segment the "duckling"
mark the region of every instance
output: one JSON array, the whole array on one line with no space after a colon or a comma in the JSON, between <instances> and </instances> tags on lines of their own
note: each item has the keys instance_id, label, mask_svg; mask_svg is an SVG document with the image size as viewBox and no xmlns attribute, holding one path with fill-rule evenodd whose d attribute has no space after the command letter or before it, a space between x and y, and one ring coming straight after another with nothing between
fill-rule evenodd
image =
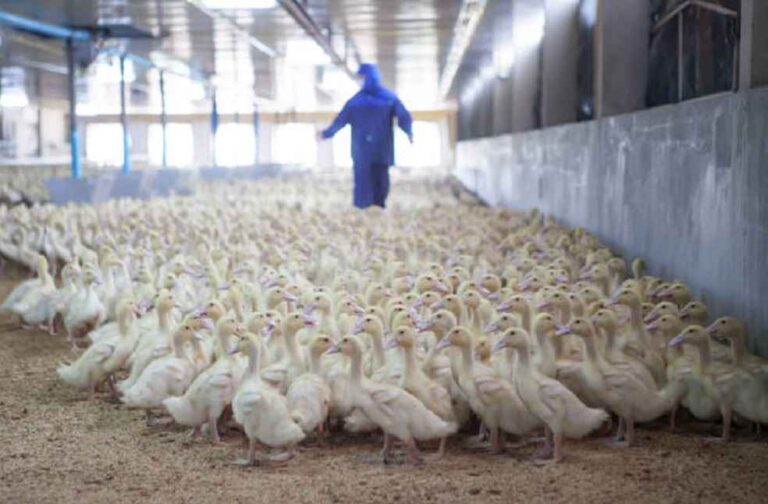
<instances>
[{"instance_id":1,"label":"duckling","mask_svg":"<svg viewBox=\"0 0 768 504\"><path fill-rule=\"evenodd\" d=\"M92 345L72 364L62 364L57 368L57 372L61 379L67 383L78 388L88 390L90 400L95 397L96 387L107 380L114 397L117 398L118 394L114 384L114 373L123 368L135 345L137 336L134 325L138 311L134 301L129 299L122 302L118 314L119 331L117 337L100 339Z\"/></svg>"},{"instance_id":2,"label":"duckling","mask_svg":"<svg viewBox=\"0 0 768 504\"><path fill-rule=\"evenodd\" d=\"M67 338L72 344L74 349L78 347L87 345L86 335L102 324L106 316L105 307L99 299L94 288L94 283L98 281L98 277L90 268L83 273L83 289L77 291L70 299L64 313L63 321L67 334Z\"/></svg>"},{"instance_id":3,"label":"duckling","mask_svg":"<svg viewBox=\"0 0 768 504\"><path fill-rule=\"evenodd\" d=\"M746 340L746 329L743 323L734 317L720 317L705 329L711 336L722 338L730 344L730 350L729 361L733 364L742 368L760 378L768 386L768 359L753 354L747 349ZM727 360L721 357L722 351L712 352L714 358L718 360ZM711 342L711 347L720 346L715 342Z\"/></svg>"},{"instance_id":4,"label":"duckling","mask_svg":"<svg viewBox=\"0 0 768 504\"><path fill-rule=\"evenodd\" d=\"M401 388L394 385L374 382L364 377L362 370L362 345L356 336L346 336L327 353L341 352L351 359L349 390L349 396L354 407L358 408L384 431L385 437L382 455L385 463L388 459L393 436L406 444L410 460L415 463L422 462L416 441L442 438L455 433L456 426L444 421L434 414L418 399Z\"/></svg>"},{"instance_id":5,"label":"duckling","mask_svg":"<svg viewBox=\"0 0 768 504\"><path fill-rule=\"evenodd\" d=\"M31 306L21 307L25 299L31 295L37 297L37 292L41 289L50 290L50 284L52 284L52 279L48 272L48 262L44 255L37 254L36 277L22 282L13 289L0 306L0 310L8 310L20 315Z\"/></svg>"},{"instance_id":6,"label":"duckling","mask_svg":"<svg viewBox=\"0 0 768 504\"><path fill-rule=\"evenodd\" d=\"M260 338L252 334L246 334L240 340L237 350L248 354L248 366L246 374L233 399L232 406L235 420L243 426L249 441L248 458L237 463L248 465L255 465L257 443L262 443L272 448L288 448L284 453L273 458L273 460L285 461L295 456L295 446L305 438L305 434L291 415L288 400L271 386L262 381L260 367L260 353L263 349ZM211 426L212 432L216 432L215 426Z\"/></svg>"},{"instance_id":7,"label":"duckling","mask_svg":"<svg viewBox=\"0 0 768 504\"><path fill-rule=\"evenodd\" d=\"M309 346L309 366L308 371L298 376L291 384L286 394L291 416L305 434L316 430L322 434L328 417L331 399L331 392L330 388L323 378L320 360L323 354L334 345L329 336L321 333L315 336Z\"/></svg>"},{"instance_id":8,"label":"duckling","mask_svg":"<svg viewBox=\"0 0 768 504\"><path fill-rule=\"evenodd\" d=\"M232 334L240 336L241 329L234 317L229 316L221 318L216 325L216 334L217 342L221 349L222 356L213 365L197 376L182 397L170 397L162 401L163 405L178 424L194 427L192 437L196 436L199 432L201 425L207 422L210 436L214 444L220 443L220 437L217 428L218 419L226 406L230 403L244 371L240 369L234 355L228 353L223 349Z\"/></svg>"},{"instance_id":9,"label":"duckling","mask_svg":"<svg viewBox=\"0 0 768 504\"><path fill-rule=\"evenodd\" d=\"M197 373L196 367L192 357L184 351L184 346L188 341L199 347L199 343L195 339L195 331L191 325L182 325L173 333L172 344L172 353L153 360L144 368L139 377L130 384L121 389L123 394L121 399L128 407L146 409L147 425L151 421L150 410L162 407L164 399L173 396L179 396L185 393Z\"/></svg>"},{"instance_id":10,"label":"duckling","mask_svg":"<svg viewBox=\"0 0 768 504\"><path fill-rule=\"evenodd\" d=\"M456 326L437 345L438 349L454 346L460 349L462 355L457 375L457 381L473 410L480 418L491 433L492 450L497 453L503 451L503 438L499 430L517 435L527 434L540 424L539 420L529 412L509 381L496 375L494 370L475 361L472 345L472 337L468 327Z\"/></svg>"},{"instance_id":11,"label":"duckling","mask_svg":"<svg viewBox=\"0 0 768 504\"><path fill-rule=\"evenodd\" d=\"M634 341L642 350L642 361L652 374L657 386L662 386L666 383L665 363L663 356L659 350L655 345L649 334L645 331L645 327L640 309L641 302L635 291L628 289L620 289L608 304L611 306L620 305L626 306L630 312L630 319L628 333Z\"/></svg>"},{"instance_id":12,"label":"duckling","mask_svg":"<svg viewBox=\"0 0 768 504\"><path fill-rule=\"evenodd\" d=\"M131 372L125 380L117 384L118 390L125 391L134 385L150 362L173 352L173 333L170 316L172 309L176 307L176 300L169 291L161 291L157 298L157 313L158 327L154 330L142 334L131 356ZM105 324L99 332L104 333L109 326Z\"/></svg>"},{"instance_id":13,"label":"duckling","mask_svg":"<svg viewBox=\"0 0 768 504\"><path fill-rule=\"evenodd\" d=\"M595 338L595 330L590 322L582 318L577 318L567 326L559 328L557 332L562 334L569 333L578 336L583 342L585 359L582 366L587 385L595 395L615 413L620 417L619 438L622 434L622 424L626 426L625 440L628 447L634 443L634 422L644 422L653 420L670 411L683 394L684 390L681 382L674 382L661 391L649 388L630 373L626 373L607 361L598 350Z\"/></svg>"},{"instance_id":14,"label":"duckling","mask_svg":"<svg viewBox=\"0 0 768 504\"><path fill-rule=\"evenodd\" d=\"M50 299L56 292L56 287L53 278L48 271L48 262L42 254L38 259L37 274L35 279L25 281L14 289L0 308L4 308L16 314L21 320L23 325L30 326L36 326L45 323L48 319L48 312L47 307ZM28 289L24 288L33 285Z\"/></svg>"},{"instance_id":15,"label":"duckling","mask_svg":"<svg viewBox=\"0 0 768 504\"><path fill-rule=\"evenodd\" d=\"M414 330L409 327L401 327L395 331L393 338L386 345L392 348L401 347L405 364L403 373L399 383L402 388L418 399L433 413L453 426L453 431L457 430L456 417L448 390L437 382L430 379L423 371L417 361L415 348L416 342L416 336ZM442 457L445 451L447 436L441 438L437 458Z\"/></svg>"},{"instance_id":16,"label":"duckling","mask_svg":"<svg viewBox=\"0 0 768 504\"><path fill-rule=\"evenodd\" d=\"M522 328L511 328L506 331L502 337L494 346L494 352L510 347L517 353L518 359L515 368L513 382L518 394L526 406L547 427L547 436L553 438L554 446L551 462L560 462L563 456L562 449L563 437L582 438L602 425L609 417L605 410L589 408L585 405L569 390L559 382L540 373L532 363L528 334Z\"/></svg>"}]
</instances>

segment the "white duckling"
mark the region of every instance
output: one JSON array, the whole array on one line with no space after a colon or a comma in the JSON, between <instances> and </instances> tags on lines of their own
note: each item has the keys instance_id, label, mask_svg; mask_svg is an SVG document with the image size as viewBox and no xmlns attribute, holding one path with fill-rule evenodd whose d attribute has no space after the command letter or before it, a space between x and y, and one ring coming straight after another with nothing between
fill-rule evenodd
<instances>
[{"instance_id":1,"label":"white duckling","mask_svg":"<svg viewBox=\"0 0 768 504\"><path fill-rule=\"evenodd\" d=\"M163 290L157 296L156 304L158 327L153 331L146 332L141 335L131 358L131 368L129 376L123 381L118 384L118 390L123 391L133 386L142 374L147 366L154 360L172 353L174 334L172 328L172 322L170 317L171 311L176 305L175 298L170 292ZM107 324L103 328L108 328Z\"/></svg>"},{"instance_id":2,"label":"white duckling","mask_svg":"<svg viewBox=\"0 0 768 504\"><path fill-rule=\"evenodd\" d=\"M135 345L137 337L134 325L138 311L136 304L131 300L127 300L121 303L118 312L119 331L116 337L100 339L92 345L72 364L62 364L57 370L58 375L67 383L81 389L88 389L89 397L93 400L97 386L107 380L115 397L117 397L117 391L114 387L114 373L123 368Z\"/></svg>"},{"instance_id":3,"label":"white duckling","mask_svg":"<svg viewBox=\"0 0 768 504\"><path fill-rule=\"evenodd\" d=\"M70 299L64 313L63 320L68 340L76 347L87 343L86 336L94 329L102 324L106 315L106 311L95 290L94 284L99 280L93 269L87 268L82 275L83 286Z\"/></svg>"},{"instance_id":4,"label":"white duckling","mask_svg":"<svg viewBox=\"0 0 768 504\"><path fill-rule=\"evenodd\" d=\"M122 388L123 394L121 399L128 407L145 409L148 425L150 421L150 410L162 407L164 400L172 396L179 396L185 393L197 373L196 367L192 355L185 351L184 345L189 342L199 346L195 338L195 329L190 325L182 325L174 332L172 340L172 353L156 359L147 365L137 380L130 385Z\"/></svg>"},{"instance_id":5,"label":"white duckling","mask_svg":"<svg viewBox=\"0 0 768 504\"><path fill-rule=\"evenodd\" d=\"M385 463L388 459L393 437L405 443L408 449L409 457L412 462L421 462L416 440L440 439L455 432L456 426L442 420L415 397L399 387L384 383L376 383L364 377L362 369L363 348L359 340L356 336L346 336L336 345L330 349L329 353L341 352L351 359L349 389L350 399L354 407L358 408L384 431L385 437L382 455Z\"/></svg>"},{"instance_id":6,"label":"white duckling","mask_svg":"<svg viewBox=\"0 0 768 504\"><path fill-rule=\"evenodd\" d=\"M559 382L542 374L532 362L528 334L522 328L511 328L505 332L501 339L495 344L493 350L498 351L504 348L513 348L517 353L517 364L515 368L513 382L518 394L528 409L546 425L548 438L552 438L554 442L552 462L558 462L563 459L562 446L563 437L582 438L602 425L610 417L604 410L590 408L585 405L567 388Z\"/></svg>"},{"instance_id":7,"label":"white duckling","mask_svg":"<svg viewBox=\"0 0 768 504\"><path fill-rule=\"evenodd\" d=\"M252 334L247 334L240 339L238 350L248 354L248 369L233 399L232 406L235 420L243 426L249 441L248 457L239 463L255 466L257 442L273 448L287 448L286 452L273 459L283 461L292 458L295 454L294 446L305 438L305 434L292 417L289 408L288 400L271 386L261 380L260 354L264 350L260 338Z\"/></svg>"},{"instance_id":8,"label":"white duckling","mask_svg":"<svg viewBox=\"0 0 768 504\"><path fill-rule=\"evenodd\" d=\"M23 324L30 326L35 326L42 325L49 322L49 306L57 291L53 278L48 271L48 263L45 257L41 255L38 259L37 279L38 283L17 301L10 310L18 315L21 319ZM52 330L50 325L47 326L50 332Z\"/></svg>"},{"instance_id":9,"label":"white duckling","mask_svg":"<svg viewBox=\"0 0 768 504\"><path fill-rule=\"evenodd\" d=\"M456 416L449 391L439 383L430 379L421 368L416 356L416 335L413 329L409 327L401 327L395 331L392 339L388 341L387 346L391 348L398 347L402 348L405 366L399 385L405 390L421 401L427 408L443 420L454 426L454 432L457 427ZM445 451L448 436L441 438L437 458L442 457Z\"/></svg>"},{"instance_id":10,"label":"white duckling","mask_svg":"<svg viewBox=\"0 0 768 504\"><path fill-rule=\"evenodd\" d=\"M573 334L581 338L584 346L584 359L582 369L586 385L598 398L620 417L620 421L618 438L625 437L627 447L633 444L635 435L634 426L636 422L645 422L653 420L670 411L679 400L684 392L684 386L679 382L673 382L659 392L650 388L631 373L627 373L606 360L598 350L595 331L591 323L583 318L576 318L568 326L560 327L557 332L561 334ZM624 426L626 426L626 433L624 436Z\"/></svg>"},{"instance_id":11,"label":"white duckling","mask_svg":"<svg viewBox=\"0 0 768 504\"><path fill-rule=\"evenodd\" d=\"M36 277L22 282L12 290L0 306L0 310L8 310L18 315L23 318L24 313L32 307L35 301L48 292L52 292L54 287L53 280L48 272L48 262L45 256L38 254L37 257Z\"/></svg>"},{"instance_id":12,"label":"white duckling","mask_svg":"<svg viewBox=\"0 0 768 504\"><path fill-rule=\"evenodd\" d=\"M637 294L633 289L623 288L610 300L609 305L622 305L627 307L630 312L630 319L629 323L628 334L633 338L633 342L639 346L642 350L642 360L653 376L654 380L659 387L663 386L666 382L665 362L661 351L654 345L654 341L645 329L641 308L641 300Z\"/></svg>"},{"instance_id":13,"label":"white duckling","mask_svg":"<svg viewBox=\"0 0 768 504\"><path fill-rule=\"evenodd\" d=\"M465 395L473 411L478 415L490 432L492 450L497 453L504 450L504 442L500 430L517 435L525 435L540 425L540 420L528 411L510 381L499 376L492 368L475 361L472 343L473 339L468 327L456 326L437 345L438 349L454 346L460 349L462 356L457 372L457 381Z\"/></svg>"},{"instance_id":14,"label":"white duckling","mask_svg":"<svg viewBox=\"0 0 768 504\"><path fill-rule=\"evenodd\" d=\"M667 358L667 376L669 381L680 380L685 385L685 392L680 402L697 419L705 421L713 421L720 418L720 407L718 398L701 379L701 370L697 368L699 360L696 355L690 356L683 351L682 344L668 347ZM668 313L661 316L646 326L646 330L658 335L660 340L669 342L684 329L683 323L675 313ZM677 404L670 413L670 430L674 431L678 406Z\"/></svg>"},{"instance_id":15,"label":"white duckling","mask_svg":"<svg viewBox=\"0 0 768 504\"><path fill-rule=\"evenodd\" d=\"M315 336L309 346L309 370L293 380L286 394L292 418L300 427L305 434L316 431L323 434L331 403L331 390L322 375L321 360L322 355L334 345L329 336L321 333Z\"/></svg>"},{"instance_id":16,"label":"white duckling","mask_svg":"<svg viewBox=\"0 0 768 504\"><path fill-rule=\"evenodd\" d=\"M180 397L171 397L164 400L163 404L177 423L193 427L192 437L198 434L201 426L207 422L211 438L214 443L220 443L220 438L217 425L219 417L225 408L231 401L244 372L235 356L223 350L231 335L239 335L241 329L234 317L227 316L220 319L216 325L216 340L221 348L221 356L214 364L197 376L184 395Z\"/></svg>"},{"instance_id":17,"label":"white duckling","mask_svg":"<svg viewBox=\"0 0 768 504\"><path fill-rule=\"evenodd\" d=\"M262 379L276 387L282 393L286 393L293 380L304 372L307 368L304 356L296 340L296 334L301 328L314 326L314 320L300 312L292 312L287 317L279 334L283 339L283 345L285 349L285 357L279 361L270 365L261 372ZM273 330L271 338L275 337Z\"/></svg>"}]
</instances>

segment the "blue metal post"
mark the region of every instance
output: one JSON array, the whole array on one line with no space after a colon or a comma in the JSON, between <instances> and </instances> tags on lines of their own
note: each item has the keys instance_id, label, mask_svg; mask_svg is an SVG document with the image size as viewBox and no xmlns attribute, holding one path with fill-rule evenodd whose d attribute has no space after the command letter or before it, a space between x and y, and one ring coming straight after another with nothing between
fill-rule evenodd
<instances>
[{"instance_id":1,"label":"blue metal post","mask_svg":"<svg viewBox=\"0 0 768 504\"><path fill-rule=\"evenodd\" d=\"M126 107L126 95L125 62L125 56L120 56L120 93L121 111L120 115L122 124L124 156L123 157L123 173L127 173L131 171L130 156L130 139L128 129Z\"/></svg>"},{"instance_id":2,"label":"blue metal post","mask_svg":"<svg viewBox=\"0 0 768 504\"><path fill-rule=\"evenodd\" d=\"M68 72L67 76L68 80L69 120L70 147L71 151L71 177L77 179L81 177L81 167L79 141L77 126L76 107L76 98L75 75L76 70L75 63L73 43L73 39L69 38L66 43Z\"/></svg>"},{"instance_id":3,"label":"blue metal post","mask_svg":"<svg viewBox=\"0 0 768 504\"><path fill-rule=\"evenodd\" d=\"M164 71L160 69L159 76L161 106L161 116L162 138L162 167L167 169L167 117L166 108Z\"/></svg>"},{"instance_id":4,"label":"blue metal post","mask_svg":"<svg viewBox=\"0 0 768 504\"><path fill-rule=\"evenodd\" d=\"M217 106L216 89L215 91L215 87L212 91L212 100L211 123L212 145L212 156L213 166L216 167L217 165L216 152L216 137L219 121L219 116Z\"/></svg>"},{"instance_id":5,"label":"blue metal post","mask_svg":"<svg viewBox=\"0 0 768 504\"><path fill-rule=\"evenodd\" d=\"M259 161L259 118L258 109L254 106L253 119L253 125L255 140L255 152L254 165L258 165Z\"/></svg>"}]
</instances>

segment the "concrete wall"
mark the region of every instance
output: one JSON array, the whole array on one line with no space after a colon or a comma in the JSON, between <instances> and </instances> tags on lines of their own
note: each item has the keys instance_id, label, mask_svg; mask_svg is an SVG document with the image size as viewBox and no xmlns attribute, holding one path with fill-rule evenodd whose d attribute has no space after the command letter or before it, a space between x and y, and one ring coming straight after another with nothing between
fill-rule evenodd
<instances>
[{"instance_id":1,"label":"concrete wall","mask_svg":"<svg viewBox=\"0 0 768 504\"><path fill-rule=\"evenodd\" d=\"M582 226L595 233L627 259L640 255L648 260L651 274L684 280L708 304L712 315L732 314L746 320L750 330L750 346L768 357L768 160L768 88L716 96L605 119L504 136L459 142L457 153L457 176L470 188L491 204L517 208L537 207L571 226Z\"/></svg>"}]
</instances>

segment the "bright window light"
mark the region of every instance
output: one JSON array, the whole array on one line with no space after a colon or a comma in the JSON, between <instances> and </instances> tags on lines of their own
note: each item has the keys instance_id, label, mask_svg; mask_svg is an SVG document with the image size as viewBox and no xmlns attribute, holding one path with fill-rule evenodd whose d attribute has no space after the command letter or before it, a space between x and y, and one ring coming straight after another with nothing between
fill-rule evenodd
<instances>
[{"instance_id":1,"label":"bright window light","mask_svg":"<svg viewBox=\"0 0 768 504\"><path fill-rule=\"evenodd\" d=\"M270 9L276 7L278 3L277 0L203 0L202 4L206 7L213 9L239 9L243 10Z\"/></svg>"},{"instance_id":2,"label":"bright window light","mask_svg":"<svg viewBox=\"0 0 768 504\"><path fill-rule=\"evenodd\" d=\"M256 140L253 125L244 123L227 123L219 126L217 132L215 142L216 161L219 166L226 167L232 167L253 166L256 161Z\"/></svg>"},{"instance_id":3,"label":"bright window light","mask_svg":"<svg viewBox=\"0 0 768 504\"><path fill-rule=\"evenodd\" d=\"M295 39L287 41L286 48L286 60L291 65L327 65L331 63L330 58L317 43L310 39Z\"/></svg>"},{"instance_id":4,"label":"bright window light","mask_svg":"<svg viewBox=\"0 0 768 504\"><path fill-rule=\"evenodd\" d=\"M121 123L93 123L86 126L86 140L85 151L86 159L96 165L101 166L121 166L123 162L123 132Z\"/></svg>"},{"instance_id":5,"label":"bright window light","mask_svg":"<svg viewBox=\"0 0 768 504\"><path fill-rule=\"evenodd\" d=\"M513 43L516 50L529 50L537 47L541 42L544 35L545 21L544 12L537 12L528 16L523 20L514 23L513 28Z\"/></svg>"},{"instance_id":6,"label":"bright window light","mask_svg":"<svg viewBox=\"0 0 768 504\"><path fill-rule=\"evenodd\" d=\"M193 166L194 160L194 152L193 129L191 124L183 123L169 123L166 130L167 134L166 144L167 148L167 162L169 167L181 167L185 168ZM162 166L162 124L150 124L148 130L148 153L150 166Z\"/></svg>"},{"instance_id":7,"label":"bright window light","mask_svg":"<svg viewBox=\"0 0 768 504\"><path fill-rule=\"evenodd\" d=\"M29 106L29 100L25 89L21 87L16 87L8 89L3 89L0 98L0 107L7 108L23 108Z\"/></svg>"},{"instance_id":8,"label":"bright window light","mask_svg":"<svg viewBox=\"0 0 768 504\"><path fill-rule=\"evenodd\" d=\"M336 133L332 139L333 155L333 160L336 167L348 168L352 166L351 149L351 128L346 128L346 127Z\"/></svg>"},{"instance_id":9,"label":"bright window light","mask_svg":"<svg viewBox=\"0 0 768 504\"><path fill-rule=\"evenodd\" d=\"M401 167L416 168L435 168L441 166L442 162L442 139L439 124L434 122L418 121L413 123L414 145L410 144L406 136L396 131L395 140L395 158L397 166Z\"/></svg>"},{"instance_id":10,"label":"bright window light","mask_svg":"<svg viewBox=\"0 0 768 504\"><path fill-rule=\"evenodd\" d=\"M296 165L308 167L315 167L317 164L317 142L315 138L316 133L314 125L302 123L290 123L278 125L273 139L272 150L273 162L290 165Z\"/></svg>"}]
</instances>

